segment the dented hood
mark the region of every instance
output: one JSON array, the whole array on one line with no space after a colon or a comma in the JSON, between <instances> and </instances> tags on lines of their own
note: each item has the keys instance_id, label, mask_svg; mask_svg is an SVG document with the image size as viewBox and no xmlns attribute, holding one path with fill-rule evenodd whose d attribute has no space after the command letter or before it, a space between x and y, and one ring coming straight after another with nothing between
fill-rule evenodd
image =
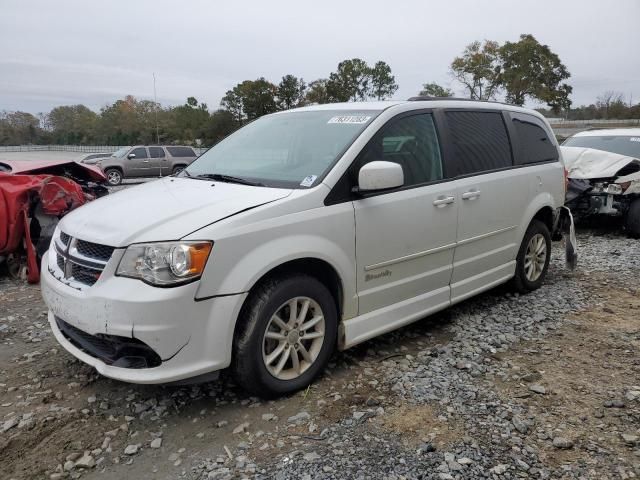
<instances>
[{"instance_id":1,"label":"dented hood","mask_svg":"<svg viewBox=\"0 0 640 480\"><path fill-rule=\"evenodd\" d=\"M190 233L207 225L245 210L286 197L293 190L250 186L183 178L168 177L124 190L99 199L80 208L63 218L59 225L62 231L74 237L97 243L118 247L126 246L132 243L180 239Z\"/></svg>"},{"instance_id":2,"label":"dented hood","mask_svg":"<svg viewBox=\"0 0 640 480\"><path fill-rule=\"evenodd\" d=\"M626 169L626 176L634 170L633 166L637 164L637 170L640 170L640 160L635 158L605 151L588 148L560 146L562 154L568 174L568 178L582 179L611 178L623 174L619 173L622 169Z\"/></svg>"}]
</instances>

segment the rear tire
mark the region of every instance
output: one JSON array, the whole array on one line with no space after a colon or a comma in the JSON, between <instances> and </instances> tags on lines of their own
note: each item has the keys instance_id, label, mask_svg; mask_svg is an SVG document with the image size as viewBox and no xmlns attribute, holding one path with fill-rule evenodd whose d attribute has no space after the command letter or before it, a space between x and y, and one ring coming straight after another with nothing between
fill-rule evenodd
<instances>
[{"instance_id":1,"label":"rear tire","mask_svg":"<svg viewBox=\"0 0 640 480\"><path fill-rule=\"evenodd\" d=\"M519 293L527 293L537 289L542 285L547 273L550 260L551 246L551 240L548 227L540 220L534 219L530 224L524 236L516 261L516 270L515 275L512 281L513 286Z\"/></svg>"},{"instance_id":2,"label":"rear tire","mask_svg":"<svg viewBox=\"0 0 640 480\"><path fill-rule=\"evenodd\" d=\"M107 177L107 181L109 185L113 186L117 186L121 184L122 180L122 174L119 169L112 168L110 169L106 169L105 172L105 176Z\"/></svg>"},{"instance_id":3,"label":"rear tire","mask_svg":"<svg viewBox=\"0 0 640 480\"><path fill-rule=\"evenodd\" d=\"M329 290L318 279L302 274L269 279L257 287L251 294L241 312L234 340L232 368L236 381L246 390L261 397L270 398L294 392L308 386L318 374L322 372L335 348L337 333L337 311L335 302Z\"/></svg>"},{"instance_id":4,"label":"rear tire","mask_svg":"<svg viewBox=\"0 0 640 480\"><path fill-rule=\"evenodd\" d=\"M184 171L185 166L183 165L177 165L179 166L175 166L172 171L172 174L175 175L179 174L183 169Z\"/></svg>"},{"instance_id":5,"label":"rear tire","mask_svg":"<svg viewBox=\"0 0 640 480\"><path fill-rule=\"evenodd\" d=\"M640 238L640 198L636 198L630 205L629 209L627 213L625 223L625 227L627 231L629 236L636 239Z\"/></svg>"}]
</instances>

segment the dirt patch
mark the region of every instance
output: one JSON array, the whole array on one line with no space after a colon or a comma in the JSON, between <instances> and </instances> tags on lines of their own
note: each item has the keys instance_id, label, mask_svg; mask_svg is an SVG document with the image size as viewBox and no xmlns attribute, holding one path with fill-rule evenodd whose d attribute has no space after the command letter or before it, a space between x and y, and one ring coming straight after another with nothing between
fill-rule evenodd
<instances>
[{"instance_id":1,"label":"dirt patch","mask_svg":"<svg viewBox=\"0 0 640 480\"><path fill-rule=\"evenodd\" d=\"M394 408L386 412L384 416L375 419L374 423L378 424L383 429L400 436L404 445L410 447L416 447L421 444L428 442L438 449L442 450L455 443L465 434L462 423L453 418L449 418L441 413L436 405L426 404L428 405L403 405L398 408Z\"/></svg>"},{"instance_id":2,"label":"dirt patch","mask_svg":"<svg viewBox=\"0 0 640 480\"><path fill-rule=\"evenodd\" d=\"M637 454L634 450L634 442L625 441L623 435L640 435L640 387L640 298L633 287L618 285L602 277L590 278L592 307L571 316L563 327L539 341L521 343L501 357L513 373L507 379L496 382L498 392L504 398L523 407L534 427L529 434L540 450L540 458L549 465L558 466L577 461L592 465L594 471L598 472L597 453L613 453L624 463L633 464L637 462ZM555 448L552 441L556 436L571 440L574 446L567 449ZM531 391L533 385L543 386L545 394Z\"/></svg>"}]
</instances>

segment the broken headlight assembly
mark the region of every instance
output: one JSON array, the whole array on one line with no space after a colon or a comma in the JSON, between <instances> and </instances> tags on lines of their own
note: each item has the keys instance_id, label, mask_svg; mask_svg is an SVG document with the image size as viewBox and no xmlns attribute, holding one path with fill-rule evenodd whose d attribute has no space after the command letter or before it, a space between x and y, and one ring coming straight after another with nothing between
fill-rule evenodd
<instances>
[{"instance_id":1,"label":"broken headlight assembly","mask_svg":"<svg viewBox=\"0 0 640 480\"><path fill-rule=\"evenodd\" d=\"M212 242L202 241L180 241L178 242L167 242L135 244L128 247L119 264L116 272L117 276L140 279L146 283L156 286L165 287L177 286L198 279L202 274L212 247Z\"/></svg>"},{"instance_id":2,"label":"broken headlight assembly","mask_svg":"<svg viewBox=\"0 0 640 480\"><path fill-rule=\"evenodd\" d=\"M616 184L612 183L611 184L601 183L595 183L593 186L592 193L598 194L619 195L623 193L624 189L620 184Z\"/></svg>"}]
</instances>

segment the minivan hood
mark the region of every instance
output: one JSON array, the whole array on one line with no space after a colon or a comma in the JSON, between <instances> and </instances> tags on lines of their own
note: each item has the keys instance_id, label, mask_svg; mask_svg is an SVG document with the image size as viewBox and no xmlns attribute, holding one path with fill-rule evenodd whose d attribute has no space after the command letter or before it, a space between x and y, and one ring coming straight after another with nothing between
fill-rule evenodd
<instances>
[{"instance_id":1,"label":"minivan hood","mask_svg":"<svg viewBox=\"0 0 640 480\"><path fill-rule=\"evenodd\" d=\"M179 239L202 227L238 213L288 196L293 190L249 186L237 184L182 178L169 177L126 189L91 202L75 210L63 218L59 225L61 230L74 237L93 242L118 247L126 246L132 243Z\"/></svg>"}]
</instances>

